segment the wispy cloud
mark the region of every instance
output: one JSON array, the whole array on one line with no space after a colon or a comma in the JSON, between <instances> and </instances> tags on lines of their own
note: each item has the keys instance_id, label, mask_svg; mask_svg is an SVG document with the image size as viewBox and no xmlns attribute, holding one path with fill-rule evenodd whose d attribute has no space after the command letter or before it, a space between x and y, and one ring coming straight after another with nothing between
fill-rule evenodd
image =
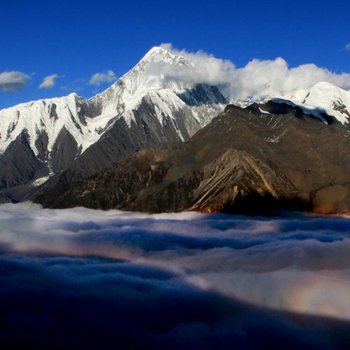
<instances>
[{"instance_id":1,"label":"wispy cloud","mask_svg":"<svg viewBox=\"0 0 350 350\"><path fill-rule=\"evenodd\" d=\"M106 71L108 72L96 73L90 78L89 83L89 84L98 86L105 83L110 83L115 81L116 80L116 76L114 72L111 70Z\"/></svg>"},{"instance_id":2,"label":"wispy cloud","mask_svg":"<svg viewBox=\"0 0 350 350\"><path fill-rule=\"evenodd\" d=\"M337 74L327 69L319 67L314 64L305 64L294 67L290 67L285 59L279 57L272 60L265 60L253 59L245 66L238 69L232 61L219 59L202 51L194 53L173 48L171 44L162 44L162 47L177 55L181 55L186 58L192 63L192 67L187 65L180 66L176 66L169 64L154 64L151 68L153 74L161 74L170 80L187 81L185 82L196 83L219 84L227 97L232 100L259 99L274 96L297 97L304 97L311 87L317 83L322 81L326 81L345 89L350 89L350 73L345 73Z\"/></svg>"},{"instance_id":3,"label":"wispy cloud","mask_svg":"<svg viewBox=\"0 0 350 350\"><path fill-rule=\"evenodd\" d=\"M24 86L25 85L26 85L30 78L30 76L22 72L16 71L6 71L0 73L0 89L1 91L9 93L18 90Z\"/></svg>"},{"instance_id":4,"label":"wispy cloud","mask_svg":"<svg viewBox=\"0 0 350 350\"><path fill-rule=\"evenodd\" d=\"M345 49L348 51L350 51L350 43L349 43L345 45Z\"/></svg>"},{"instance_id":5,"label":"wispy cloud","mask_svg":"<svg viewBox=\"0 0 350 350\"><path fill-rule=\"evenodd\" d=\"M54 87L55 85L56 79L60 77L59 76L58 74L51 74L53 75L46 76L43 80L39 86L40 89L50 89Z\"/></svg>"}]
</instances>

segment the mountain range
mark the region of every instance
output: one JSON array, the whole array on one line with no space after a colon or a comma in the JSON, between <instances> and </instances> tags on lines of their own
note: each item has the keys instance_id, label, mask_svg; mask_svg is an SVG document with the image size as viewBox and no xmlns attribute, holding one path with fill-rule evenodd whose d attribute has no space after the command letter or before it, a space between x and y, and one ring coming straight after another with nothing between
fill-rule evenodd
<instances>
[{"instance_id":1,"label":"mountain range","mask_svg":"<svg viewBox=\"0 0 350 350\"><path fill-rule=\"evenodd\" d=\"M22 104L0 111L0 200L4 202L30 199L51 207L70 207L80 205L104 209L115 208L153 212L191 210L273 214L282 209L289 209L330 213L350 213L349 147L350 122L350 93L325 81L316 84L299 101L285 96L270 96L263 101L247 104L245 100L233 106L221 86L191 83L169 74L159 74L156 68L160 65L170 72L185 68L189 70L196 68L188 57L175 54L161 47L151 49L139 63L104 92L90 99L85 99L75 94L60 98L48 99Z\"/></svg>"},{"instance_id":2,"label":"mountain range","mask_svg":"<svg viewBox=\"0 0 350 350\"><path fill-rule=\"evenodd\" d=\"M73 94L64 97L37 101L18 105L14 107L0 111L0 185L3 192L15 193L19 186L30 184L36 186L67 169L79 158L79 165L75 165L77 177L84 177L113 164L122 157L152 144L185 140L210 121L228 103L216 87L201 85L194 86L184 83L168 81L154 74L149 74L152 65L159 63L167 64L173 67L191 64L187 59L174 55L158 46L149 51L135 67L104 92L88 100Z\"/></svg>"}]
</instances>

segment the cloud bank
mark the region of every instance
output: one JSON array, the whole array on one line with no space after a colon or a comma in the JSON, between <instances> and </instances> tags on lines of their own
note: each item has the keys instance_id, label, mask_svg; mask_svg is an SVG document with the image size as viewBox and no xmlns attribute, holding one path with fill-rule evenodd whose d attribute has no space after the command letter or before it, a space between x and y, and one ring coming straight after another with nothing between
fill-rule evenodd
<instances>
[{"instance_id":1,"label":"cloud bank","mask_svg":"<svg viewBox=\"0 0 350 350\"><path fill-rule=\"evenodd\" d=\"M104 212L79 208L66 210L45 210L33 205L1 205L0 210L0 244L4 251L19 254L48 254L84 257L95 256L138 263L164 269L180 275L183 280L200 288L217 292L252 303L273 308L350 320L350 299L344 297L350 293L350 220L345 218L321 218L315 217L295 219L249 219L245 217L217 216L207 216L195 213L149 215L112 211ZM318 296L316 290L322 291Z\"/></svg>"},{"instance_id":2,"label":"cloud bank","mask_svg":"<svg viewBox=\"0 0 350 350\"><path fill-rule=\"evenodd\" d=\"M274 96L281 96L299 99L303 99L312 86L322 81L326 81L347 90L350 89L350 73L344 73L338 74L312 64L305 64L295 67L289 67L288 63L281 57L271 60L262 60L254 59L245 66L240 68L236 67L231 61L219 59L202 51L193 53L173 48L171 44L162 44L162 47L177 55L180 55L186 58L192 63L192 68L187 65L179 66L175 68L170 65L159 64L152 67L152 71L156 74L162 74L170 80L177 80L192 83L203 83L216 85L220 85L226 97L233 101L238 100L238 101L250 99L258 100Z\"/></svg>"},{"instance_id":3,"label":"cloud bank","mask_svg":"<svg viewBox=\"0 0 350 350\"><path fill-rule=\"evenodd\" d=\"M0 72L0 90L4 92L8 93L16 91L20 89L25 85L26 85L30 78L30 76L24 73L17 71L6 71L4 72Z\"/></svg>"},{"instance_id":4,"label":"cloud bank","mask_svg":"<svg viewBox=\"0 0 350 350\"><path fill-rule=\"evenodd\" d=\"M43 80L39 86L40 89L50 89L54 87L56 82L56 79L60 77L59 76L58 74L51 74L53 75L46 76Z\"/></svg>"},{"instance_id":5,"label":"cloud bank","mask_svg":"<svg viewBox=\"0 0 350 350\"><path fill-rule=\"evenodd\" d=\"M101 84L114 82L117 79L115 73L111 70L106 71L108 72L100 73L96 73L90 78L89 83L91 85L93 85L100 86Z\"/></svg>"},{"instance_id":6,"label":"cloud bank","mask_svg":"<svg viewBox=\"0 0 350 350\"><path fill-rule=\"evenodd\" d=\"M350 234L350 220L346 218L298 217L269 219L190 213L150 215L113 211L97 211L79 208L64 210L45 210L33 204L0 205L0 287L1 314L0 344L21 345L35 344L38 349L54 344L57 348L81 344L90 348L116 341L123 348L178 348L211 349L220 343L220 349L231 349L233 344L246 348L257 348L281 345L285 348L330 348L343 345L350 340L347 323L350 319ZM333 321L325 320L319 317L333 317ZM51 336L43 337L42 329ZM287 312L299 312L299 317ZM315 314L318 318L307 318Z\"/></svg>"}]
</instances>

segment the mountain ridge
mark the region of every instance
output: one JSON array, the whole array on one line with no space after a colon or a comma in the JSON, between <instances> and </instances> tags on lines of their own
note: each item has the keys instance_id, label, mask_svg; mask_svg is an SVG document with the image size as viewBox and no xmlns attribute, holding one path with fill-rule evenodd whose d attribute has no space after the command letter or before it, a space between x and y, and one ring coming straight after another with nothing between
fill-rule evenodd
<instances>
[{"instance_id":1,"label":"mountain ridge","mask_svg":"<svg viewBox=\"0 0 350 350\"><path fill-rule=\"evenodd\" d=\"M223 212L274 215L282 210L295 210L328 214L333 213L343 214L350 212L350 182L347 175L350 170L350 139L347 130L338 122L326 124L317 118L304 113L299 107L272 102L262 105L253 105L244 109L233 105L226 107L225 111L186 142L151 148L142 150L111 167L88 179L74 184L62 182L50 188L44 188L35 200L45 206L59 208L75 206L84 206L93 208L130 210L152 212L195 210L206 212ZM275 112L268 114L262 113L260 109Z\"/></svg>"}]
</instances>

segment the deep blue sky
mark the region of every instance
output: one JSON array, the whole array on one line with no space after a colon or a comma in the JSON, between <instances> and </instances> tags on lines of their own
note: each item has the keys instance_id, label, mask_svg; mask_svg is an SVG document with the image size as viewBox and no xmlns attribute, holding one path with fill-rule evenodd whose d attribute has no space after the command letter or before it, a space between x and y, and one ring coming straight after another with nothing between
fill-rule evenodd
<instances>
[{"instance_id":1,"label":"deep blue sky","mask_svg":"<svg viewBox=\"0 0 350 350\"><path fill-rule=\"evenodd\" d=\"M336 72L350 72L350 51L344 48L350 41L350 3L346 1L299 0L289 1L255 1L251 0L229 1L194 0L160 1L119 1L95 0L79 1L69 0L49 1L1 0L0 17L0 73L6 71L20 71L32 76L28 83L19 91L8 93L0 91L0 108L38 98L65 95L73 91L87 98L109 86L107 84L97 87L86 84L94 73L112 69L118 77L125 73L153 46L166 42L172 43L174 47L191 51L202 50L221 58L230 59L240 68L253 58L273 59L281 55L292 67L305 63L313 63ZM39 85L44 77L55 73L61 76L51 90L38 89Z\"/></svg>"}]
</instances>

